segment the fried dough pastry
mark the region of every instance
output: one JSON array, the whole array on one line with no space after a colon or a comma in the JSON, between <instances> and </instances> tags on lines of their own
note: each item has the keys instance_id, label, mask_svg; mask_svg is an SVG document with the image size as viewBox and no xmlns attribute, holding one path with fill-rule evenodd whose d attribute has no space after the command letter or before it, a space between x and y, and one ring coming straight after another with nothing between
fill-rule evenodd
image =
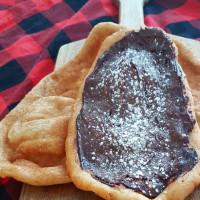
<instances>
[{"instance_id":1,"label":"fried dough pastry","mask_svg":"<svg viewBox=\"0 0 200 200\"><path fill-rule=\"evenodd\" d=\"M76 186L81 189L94 192L105 199L127 200L131 199L140 200L149 200L153 198L157 200L183 200L200 182L200 132L195 115L195 109L199 121L199 107L193 103L192 90L195 103L200 99L196 91L198 87L194 81L198 76L193 70L198 70L199 64L191 54L190 60L186 57L187 49L178 41L174 40L178 47L179 57L175 46L161 30L147 29L147 34L142 30L134 32L125 29L121 29L105 39L91 68L81 85L68 126L68 134L66 142L66 164L68 172ZM190 81L192 89L191 91L185 75L178 63L177 58L187 74L192 74ZM135 133L134 137L130 134L131 130ZM136 48L132 49L132 40ZM161 85L157 82L164 80ZM148 32L153 32L151 37ZM129 60L130 54L134 55ZM142 48L148 46L148 50ZM137 90L138 87L145 90Z\"/></svg>"},{"instance_id":2,"label":"fried dough pastry","mask_svg":"<svg viewBox=\"0 0 200 200\"><path fill-rule=\"evenodd\" d=\"M9 113L0 123L0 177L5 177L9 176L26 183L34 185L50 185L70 182L72 180L66 172L65 161L65 151L64 144L67 133L68 120L72 111L72 106L75 101L80 85L91 67L104 40L115 32L126 28L112 23L101 23L94 28L88 37L85 44L79 54L69 62L59 69L43 79L18 105L18 106ZM176 44L179 49L179 61L188 77L193 92L197 117L200 116L200 108L197 103L200 98L198 93L199 89L197 85L198 81L200 65L192 55L188 57L189 54L187 48L181 44ZM192 74L191 79L189 74Z\"/></svg>"},{"instance_id":3,"label":"fried dough pastry","mask_svg":"<svg viewBox=\"0 0 200 200\"><path fill-rule=\"evenodd\" d=\"M93 62L102 43L105 38L118 30L120 26L109 23L104 23L95 27L89 36L81 52L77 56L62 67L46 77L26 95L26 97L0 122L0 177L12 177L23 182L34 185L50 185L71 182L71 179L66 171L65 162L65 141L67 134L67 129L69 117L71 116L72 108L82 81L88 72Z\"/></svg>"}]
</instances>

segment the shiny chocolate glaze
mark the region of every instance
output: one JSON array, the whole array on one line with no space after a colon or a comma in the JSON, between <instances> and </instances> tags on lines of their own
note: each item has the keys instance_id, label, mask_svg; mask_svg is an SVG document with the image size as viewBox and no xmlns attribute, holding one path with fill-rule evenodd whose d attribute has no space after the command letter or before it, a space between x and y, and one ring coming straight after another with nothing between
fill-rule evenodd
<instances>
[{"instance_id":1,"label":"shiny chocolate glaze","mask_svg":"<svg viewBox=\"0 0 200 200\"><path fill-rule=\"evenodd\" d=\"M188 98L185 93L185 89L182 79L182 72L179 65L175 59L175 50L170 40L164 34L161 30L154 28L149 28L138 32L132 32L109 48L98 60L95 68L91 75L86 79L83 95L83 106L77 119L77 140L80 163L83 170L89 170L94 178L110 186L120 186L140 192L149 197L156 197L173 181L181 175L190 170L194 167L198 160L198 156L194 149L189 147L189 133L193 128L195 121L192 117L192 113L187 108L188 102Z\"/></svg>"}]
</instances>

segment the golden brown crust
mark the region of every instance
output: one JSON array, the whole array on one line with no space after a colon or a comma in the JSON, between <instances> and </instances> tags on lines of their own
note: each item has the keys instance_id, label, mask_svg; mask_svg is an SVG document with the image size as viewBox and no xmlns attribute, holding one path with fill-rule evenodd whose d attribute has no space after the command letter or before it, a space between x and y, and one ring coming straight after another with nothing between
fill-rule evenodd
<instances>
[{"instance_id":1,"label":"golden brown crust","mask_svg":"<svg viewBox=\"0 0 200 200\"><path fill-rule=\"evenodd\" d=\"M145 197L143 194L135 192L131 190L122 188L118 186L114 187L111 187L96 180L91 176L89 172L84 171L81 169L77 149L77 140L76 119L79 113L82 106L82 94L84 86L84 80L80 88L77 100L74 106L74 110L70 119L68 126L68 134L66 144L66 157L67 161L66 163L68 172L76 186L83 190L95 192L98 195L106 199L114 199L127 200L131 199L140 200L148 200L149 198ZM199 161L195 167L192 170L181 176L175 181L168 186L160 195L155 198L157 200L183 200L187 195L191 193L194 189L200 182L200 162ZM89 75L93 70L97 60L101 54L113 44L117 41L124 37L124 35L128 32L126 29L122 29L107 38L102 45L96 58L88 74ZM190 146L194 147L199 156L200 154L200 134L198 125L196 123L190 135ZM183 80L185 85L187 94L190 100L189 103L189 108L194 112L194 106L191 93L188 85L187 80L184 75ZM181 57L181 49L179 52Z\"/></svg>"},{"instance_id":2,"label":"golden brown crust","mask_svg":"<svg viewBox=\"0 0 200 200\"><path fill-rule=\"evenodd\" d=\"M75 56L76 57L62 67L46 77L35 87L31 91L18 105L18 106L9 113L0 123L0 130L1 134L0 139L0 177L10 176L20 181L34 185L49 185L70 182L71 180L65 169L65 139L67 135L67 130L68 120L71 115L72 108L82 81L88 72L104 39L109 35L115 32L120 28L116 25L109 26L109 23L99 25L94 28L88 40L84 46L82 51ZM107 31L105 32L105 27Z\"/></svg>"},{"instance_id":3,"label":"golden brown crust","mask_svg":"<svg viewBox=\"0 0 200 200\"><path fill-rule=\"evenodd\" d=\"M200 59L199 55L200 49L199 48L195 50L199 53L199 54L195 55L194 55L190 49L190 47L186 47L184 43L181 41L179 37L177 37L173 36L172 39L173 41L176 45L179 51L178 56L178 61L182 67L187 77L188 82L190 86L194 102L194 108L196 113L196 117L199 124L200 122L200 103L199 105L200 99L200 75Z\"/></svg>"}]
</instances>

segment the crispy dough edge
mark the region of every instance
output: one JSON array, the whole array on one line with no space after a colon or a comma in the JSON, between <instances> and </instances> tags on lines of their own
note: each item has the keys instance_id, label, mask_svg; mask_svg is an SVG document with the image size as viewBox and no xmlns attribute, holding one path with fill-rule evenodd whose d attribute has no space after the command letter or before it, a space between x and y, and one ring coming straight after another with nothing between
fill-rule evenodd
<instances>
[{"instance_id":1,"label":"crispy dough edge","mask_svg":"<svg viewBox=\"0 0 200 200\"><path fill-rule=\"evenodd\" d=\"M11 177L23 182L33 185L37 185L37 186L58 184L71 182L71 177L67 174L65 162L62 166L48 167L41 167L32 162L25 160L26 162L11 163L8 158L11 156L12 152L8 143L8 136L9 127L13 124L18 120L20 120L20 116L24 114L24 110L26 110L26 107L31 106L33 102L37 100L42 97L53 96L62 96L62 88L56 95L55 88L61 86L63 79L67 80L67 91L73 90L78 91L80 87L80 80L83 75L85 78L84 71L88 72L104 39L109 35L115 32L119 29L119 26L112 23L101 23L93 28L84 45L78 54L72 59L70 61L41 80L26 96L0 123L0 133L1 131L0 140L0 177ZM80 74L83 70L83 72L80 76ZM98 37L101 36L101 39ZM104 30L108 30L105 32ZM88 53L90 54L88 57Z\"/></svg>"},{"instance_id":2,"label":"crispy dough edge","mask_svg":"<svg viewBox=\"0 0 200 200\"><path fill-rule=\"evenodd\" d=\"M189 39L186 44L181 41L188 39L183 38L180 39L178 36L169 35L178 48L179 50L178 60L182 66L183 68L183 70L187 76L187 78L192 94L194 102L194 108L196 113L196 117L199 125L200 123L200 104L199 106L200 95L199 90L200 92L200 86L199 82L200 74L200 57L198 56L200 52L200 46L199 46L195 43L194 49L191 49L191 44L190 46L186 45L190 42ZM194 41L191 41L192 43L192 45L194 45ZM198 45L200 44L200 41L199 43ZM195 54L192 53L194 52Z\"/></svg>"},{"instance_id":3,"label":"crispy dough edge","mask_svg":"<svg viewBox=\"0 0 200 200\"><path fill-rule=\"evenodd\" d=\"M106 199L110 200L114 199L119 200L130 200L128 199L137 200L150 200L150 198L145 197L143 194L135 192L131 190L120 187L119 186L111 187L96 180L87 172L81 169L77 149L77 140L76 119L79 113L82 106L82 92L84 88L84 81L81 88L80 87L79 95L76 102L74 106L74 111L70 119L68 129L68 134L66 142L66 148L67 156L66 154L67 161L66 163L68 172L70 175L74 184L79 188L88 191L92 191L98 195ZM200 183L200 160L192 170L184 174L177 179L166 188L160 195L155 198L155 200L182 200L193 191L196 186ZM92 72L96 64L97 60L104 51L117 41L124 37L129 31L124 28L115 33L106 39L102 45L100 49L97 57L88 75ZM199 159L200 157L200 134L198 124L196 123L193 129L190 133L190 140L189 142L190 146L194 148L198 154ZM186 92L189 98L188 108L193 112L193 116L195 119L195 115L192 95L185 75L182 70L183 76L183 82L185 86Z\"/></svg>"}]
</instances>

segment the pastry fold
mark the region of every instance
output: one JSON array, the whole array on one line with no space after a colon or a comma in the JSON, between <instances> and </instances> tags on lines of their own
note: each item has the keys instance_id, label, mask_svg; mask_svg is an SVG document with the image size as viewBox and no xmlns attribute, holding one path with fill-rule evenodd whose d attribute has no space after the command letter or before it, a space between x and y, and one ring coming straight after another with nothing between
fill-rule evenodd
<instances>
[{"instance_id":1,"label":"pastry fold","mask_svg":"<svg viewBox=\"0 0 200 200\"><path fill-rule=\"evenodd\" d=\"M73 105L76 99L79 88L81 83L91 66L104 39L118 30L120 26L108 23L97 25L91 32L82 49L75 57L63 66L41 80L25 97L0 123L0 177L12 177L20 181L33 185L50 185L71 182L71 179L68 174L65 165L65 142L67 134L68 125L68 121L71 115Z\"/></svg>"}]
</instances>

